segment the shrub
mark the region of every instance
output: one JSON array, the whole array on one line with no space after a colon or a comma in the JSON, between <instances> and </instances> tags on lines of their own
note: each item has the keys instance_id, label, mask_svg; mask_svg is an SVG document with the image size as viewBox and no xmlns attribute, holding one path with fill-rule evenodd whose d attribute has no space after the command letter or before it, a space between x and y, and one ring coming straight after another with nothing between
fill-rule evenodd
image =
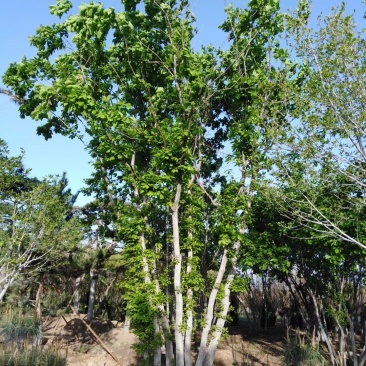
<instances>
[{"instance_id":1,"label":"shrub","mask_svg":"<svg viewBox=\"0 0 366 366\"><path fill-rule=\"evenodd\" d=\"M43 351L40 349L32 349L30 350L24 350L21 352L14 353L9 351L5 352L6 351L0 352L0 366L66 366L66 359L54 351Z\"/></svg>"},{"instance_id":2,"label":"shrub","mask_svg":"<svg viewBox=\"0 0 366 366\"><path fill-rule=\"evenodd\" d=\"M27 317L20 314L16 315L12 315L9 319L1 321L0 326L0 334L4 337L4 341L6 345L13 347L22 349L25 343L27 342L31 343L41 338L41 329L40 325L35 321L33 317Z\"/></svg>"},{"instance_id":3,"label":"shrub","mask_svg":"<svg viewBox=\"0 0 366 366\"><path fill-rule=\"evenodd\" d=\"M289 341L285 347L284 352L284 365L289 366L323 366L327 365L327 361L319 348L320 347L310 345L303 341L298 343L298 342Z\"/></svg>"}]
</instances>

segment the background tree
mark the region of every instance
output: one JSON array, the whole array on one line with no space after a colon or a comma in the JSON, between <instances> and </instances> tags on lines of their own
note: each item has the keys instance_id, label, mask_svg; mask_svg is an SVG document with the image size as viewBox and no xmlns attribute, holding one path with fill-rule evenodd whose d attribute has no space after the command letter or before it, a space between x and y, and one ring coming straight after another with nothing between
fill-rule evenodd
<instances>
[{"instance_id":1,"label":"background tree","mask_svg":"<svg viewBox=\"0 0 366 366\"><path fill-rule=\"evenodd\" d=\"M350 243L319 234L317 230L301 225L301 223L282 216L272 194L267 194L266 189L259 191L254 201L249 229L249 239L246 245L246 254L241 261L243 268L252 268L255 274L261 278L270 278L277 287L281 287L287 301L281 304L272 300L271 305L277 308L278 314L287 317L287 324L293 327L300 327L306 331L316 345L316 339L322 340L327 348L330 364L345 364L352 361L362 364L365 354L356 344L357 333L364 335L363 322L364 315L363 300L363 276L365 265L365 257L359 248ZM322 191L323 202L318 202L319 206L328 205L329 210L336 210L340 202L334 202L332 207L332 193L327 197L327 186L316 188ZM356 360L346 349L353 349ZM348 222L351 226L354 220L352 214ZM242 297L247 298L250 294Z\"/></svg>"},{"instance_id":2,"label":"background tree","mask_svg":"<svg viewBox=\"0 0 366 366\"><path fill-rule=\"evenodd\" d=\"M70 217L72 198L69 191L64 191L66 182L64 177L60 180L51 178L36 182L28 177L28 172L23 169L21 157L9 157L5 142L2 142L1 169L1 179L0 186L2 210L1 244L0 249L1 253L0 266L1 270L0 287L0 301L3 301L5 294L16 278L26 273L29 277L31 273L42 273L47 265L48 271L54 266L58 266L66 260L69 251L74 249L78 245L81 238L78 222Z\"/></svg>"},{"instance_id":3,"label":"background tree","mask_svg":"<svg viewBox=\"0 0 366 366\"><path fill-rule=\"evenodd\" d=\"M289 110L289 116L295 120L285 139L281 141L282 147L277 153L278 159L276 180L283 182L284 191L282 208L284 213L312 229L316 229L320 235L327 235L355 244L364 249L364 226L362 218L365 205L364 179L365 175L365 125L364 121L365 91L365 44L363 32L358 30L353 15L346 15L344 5L322 20L319 29L315 31L308 24L310 11L303 1L300 14L292 23L294 31L293 45L300 65L302 82L301 87L294 88L291 97L296 108ZM323 193L329 198L329 203L324 202ZM353 221L351 230L349 225Z\"/></svg>"}]
</instances>

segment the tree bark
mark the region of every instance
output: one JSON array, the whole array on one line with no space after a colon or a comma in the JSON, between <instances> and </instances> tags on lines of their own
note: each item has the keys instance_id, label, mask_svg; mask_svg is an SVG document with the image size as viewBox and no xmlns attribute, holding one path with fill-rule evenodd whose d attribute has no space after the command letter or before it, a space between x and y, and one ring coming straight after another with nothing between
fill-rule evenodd
<instances>
[{"instance_id":1,"label":"tree bark","mask_svg":"<svg viewBox=\"0 0 366 366\"><path fill-rule=\"evenodd\" d=\"M84 273L83 275L79 276L75 279L75 287L73 305L73 314L79 314L79 310L80 292L80 288L84 277Z\"/></svg>"},{"instance_id":2,"label":"tree bark","mask_svg":"<svg viewBox=\"0 0 366 366\"><path fill-rule=\"evenodd\" d=\"M143 255L142 260L143 264L144 280L145 284L149 284L153 281L151 281L151 276L149 268L149 264L145 255L146 250L146 246L145 233L141 231L140 238L141 246ZM160 366L161 364L161 346L157 346L154 350L153 363L154 366ZM160 330L159 322L157 316L155 316L154 321L154 334L156 338L159 334ZM150 300L150 305L152 305L152 301L150 297L149 302ZM145 356L148 357L148 355Z\"/></svg>"},{"instance_id":3,"label":"tree bark","mask_svg":"<svg viewBox=\"0 0 366 366\"><path fill-rule=\"evenodd\" d=\"M95 299L96 288L97 280L97 276L96 272L92 269L90 271L91 282L90 287L89 301L88 303L87 318L87 322L91 322L93 318L94 309Z\"/></svg>"},{"instance_id":4,"label":"tree bark","mask_svg":"<svg viewBox=\"0 0 366 366\"><path fill-rule=\"evenodd\" d=\"M354 314L349 320L350 328L349 337L352 350L353 358L353 366L359 366L358 357L357 353L355 336L354 325Z\"/></svg>"},{"instance_id":5,"label":"tree bark","mask_svg":"<svg viewBox=\"0 0 366 366\"><path fill-rule=\"evenodd\" d=\"M212 366L219 341L221 337L225 324L230 305L230 288L232 284L236 272L237 264L237 258L241 244L238 240L234 245L235 257L231 259L231 266L225 285L224 297L222 301L222 308L220 316L217 320L216 325L216 329L210 342L203 364L203 366ZM240 229L240 232L243 233L245 229Z\"/></svg>"},{"instance_id":6,"label":"tree bark","mask_svg":"<svg viewBox=\"0 0 366 366\"><path fill-rule=\"evenodd\" d=\"M314 306L314 310L318 325L321 335L323 339L327 346L332 365L336 365L335 353L333 347L327 334L324 328L320 315L319 309L316 298L311 289L309 289L309 293L312 300Z\"/></svg>"},{"instance_id":7,"label":"tree bark","mask_svg":"<svg viewBox=\"0 0 366 366\"><path fill-rule=\"evenodd\" d=\"M161 346L159 346L155 348L154 352L154 356L153 365L156 366L160 366L161 364ZM158 319L156 316L154 319L155 337L158 337L160 332L160 328L159 324Z\"/></svg>"},{"instance_id":8,"label":"tree bark","mask_svg":"<svg viewBox=\"0 0 366 366\"><path fill-rule=\"evenodd\" d=\"M42 316L41 303L41 299L44 286L43 277L42 275L36 295L36 298L34 316L36 325L39 329L39 333L36 334L33 340L33 345L36 347L40 346L42 338Z\"/></svg>"},{"instance_id":9,"label":"tree bark","mask_svg":"<svg viewBox=\"0 0 366 366\"><path fill-rule=\"evenodd\" d=\"M179 226L179 216L178 218L180 200L181 194L181 183L179 180L177 183L175 198L174 203L172 209L172 220L173 236L174 258L175 263L174 268L174 282L175 304L175 327L176 359L176 366L184 366L184 342L182 330L183 322L183 297L181 287L181 281L182 259L180 249Z\"/></svg>"},{"instance_id":10,"label":"tree bark","mask_svg":"<svg viewBox=\"0 0 366 366\"><path fill-rule=\"evenodd\" d=\"M96 290L97 278L98 277L96 269L92 267L90 270L90 276L91 280L89 298L87 314L87 322L91 322L93 318L95 299ZM95 235L96 235L92 248L95 255L97 251L99 244L99 234L97 229Z\"/></svg>"},{"instance_id":11,"label":"tree bark","mask_svg":"<svg viewBox=\"0 0 366 366\"><path fill-rule=\"evenodd\" d=\"M41 303L41 299L43 291L43 285L44 287L43 280L43 276L40 281L38 289L36 295L35 308L34 317L35 315L35 320L38 324L41 323L42 318Z\"/></svg>"},{"instance_id":12,"label":"tree bark","mask_svg":"<svg viewBox=\"0 0 366 366\"><path fill-rule=\"evenodd\" d=\"M338 349L339 357L342 363L342 364L346 365L347 356L346 353L346 347L345 336L343 327L339 322L337 318L335 317L338 327L338 332L339 344Z\"/></svg>"},{"instance_id":13,"label":"tree bark","mask_svg":"<svg viewBox=\"0 0 366 366\"><path fill-rule=\"evenodd\" d=\"M211 291L207 308L207 311L205 319L205 325L202 332L200 346L197 359L195 365L196 366L202 366L203 362L206 357L206 347L208 342L208 338L209 332L211 328L214 315L214 311L215 303L218 291L225 273L227 262L228 261L227 254L227 249L225 249L223 255L220 266L219 270L216 277L215 283Z\"/></svg>"},{"instance_id":14,"label":"tree bark","mask_svg":"<svg viewBox=\"0 0 366 366\"><path fill-rule=\"evenodd\" d=\"M222 304L223 308L220 316L217 320L215 326L215 330L214 332L206 353L206 356L203 362L203 366L212 366L220 338L225 325L226 319L227 314L230 306L230 286L232 281L229 279L225 285L225 295L223 301L222 299Z\"/></svg>"},{"instance_id":15,"label":"tree bark","mask_svg":"<svg viewBox=\"0 0 366 366\"><path fill-rule=\"evenodd\" d=\"M185 366L191 366L192 364L191 345L192 340L193 318L193 314L191 306L191 301L193 297L193 293L192 289L189 288L187 291L187 296L188 308L186 316L187 316L186 325L185 337L184 342L185 342L184 346L185 350ZM190 260L192 260L193 256L193 250L191 249L188 253L187 275L191 272L192 268L191 267ZM190 231L189 236L190 234L190 239L192 239L192 234Z\"/></svg>"},{"instance_id":16,"label":"tree bark","mask_svg":"<svg viewBox=\"0 0 366 366\"><path fill-rule=\"evenodd\" d=\"M8 277L0 287L0 302L3 302L5 296L7 291L14 281L16 277L15 273L13 274L8 276Z\"/></svg>"}]
</instances>

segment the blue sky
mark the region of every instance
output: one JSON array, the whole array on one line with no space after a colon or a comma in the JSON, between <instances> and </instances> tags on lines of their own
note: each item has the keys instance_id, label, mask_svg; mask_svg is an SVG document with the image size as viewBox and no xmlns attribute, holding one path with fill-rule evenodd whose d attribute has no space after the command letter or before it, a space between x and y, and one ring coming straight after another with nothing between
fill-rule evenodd
<instances>
[{"instance_id":1,"label":"blue sky","mask_svg":"<svg viewBox=\"0 0 366 366\"><path fill-rule=\"evenodd\" d=\"M25 162L26 167L32 169L32 174L40 178L50 174L61 174L66 170L70 186L75 191L83 186L83 180L89 176L92 170L88 155L79 141L60 136L54 136L51 140L47 141L42 137L36 135L37 123L29 119L20 119L17 106L4 96L0 95L0 138L8 143L12 155L20 154L20 147L26 151ZM57 18L49 14L49 5L54 4L56 0L12 0L1 3L0 22L1 27L0 38L1 49L0 54L0 76L4 73L10 63L20 61L23 56L31 57L35 54L35 50L29 46L28 37L34 34L37 26L57 22ZM197 18L198 36L194 43L195 48L205 44L213 43L216 47L225 44L225 35L216 28L225 20L224 8L231 2L235 5L244 7L248 1L240 0L191 0L191 7ZM329 13L332 6L341 4L341 0L315 0L313 8L314 12L314 20L321 11L325 14ZM366 7L361 4L361 0L352 0L347 3L349 11L356 9L357 19L361 19ZM282 8L287 9L295 9L297 0L282 0ZM120 1L107 0L103 2L106 6L118 7ZM81 205L87 202L88 198L80 197L77 204ZM74 0L74 4L77 5L83 2Z\"/></svg>"}]
</instances>

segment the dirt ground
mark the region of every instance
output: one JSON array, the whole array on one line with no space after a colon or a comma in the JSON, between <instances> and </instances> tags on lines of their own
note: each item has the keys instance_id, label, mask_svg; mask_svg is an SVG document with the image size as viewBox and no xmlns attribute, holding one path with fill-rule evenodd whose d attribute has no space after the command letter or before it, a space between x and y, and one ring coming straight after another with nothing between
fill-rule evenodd
<instances>
[{"instance_id":1,"label":"dirt ground","mask_svg":"<svg viewBox=\"0 0 366 366\"><path fill-rule=\"evenodd\" d=\"M95 320L91 323L91 327L100 340L88 329L80 318L72 315L66 315L59 318L45 319L45 330L43 342L45 348L56 348L66 355L69 366L117 366L118 364L104 347L108 348L116 359L124 366L136 366L140 364L132 345L137 342L137 337L121 324L104 320ZM222 341L216 354L214 366L246 365L251 366L273 366L282 364L281 357L285 334L283 328L277 327L267 331L249 331L244 327L232 327L226 340Z\"/></svg>"}]
</instances>

